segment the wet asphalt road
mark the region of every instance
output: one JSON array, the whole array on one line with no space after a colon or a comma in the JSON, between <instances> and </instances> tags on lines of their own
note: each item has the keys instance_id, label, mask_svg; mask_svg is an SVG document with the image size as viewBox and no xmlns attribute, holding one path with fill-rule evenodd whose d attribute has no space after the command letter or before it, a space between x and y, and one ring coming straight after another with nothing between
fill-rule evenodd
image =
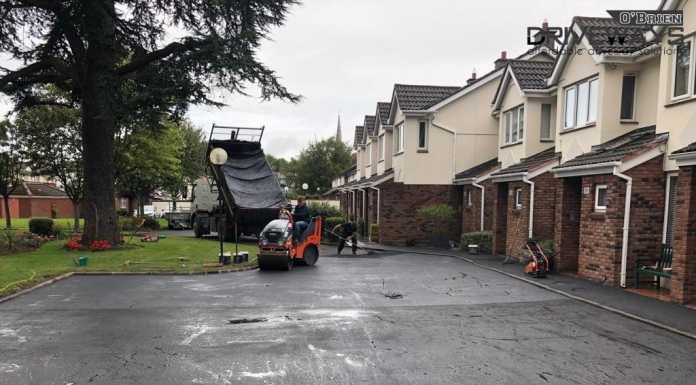
<instances>
[{"instance_id":1,"label":"wet asphalt road","mask_svg":"<svg viewBox=\"0 0 696 385\"><path fill-rule=\"evenodd\" d=\"M696 372L696 342L571 300L451 258L402 254L345 258L322 258L315 268L298 268L290 273L254 271L217 276L137 277L74 277L0 305L0 384L453 384L695 384ZM404 298L390 299L384 294L401 294Z\"/></svg>"}]
</instances>

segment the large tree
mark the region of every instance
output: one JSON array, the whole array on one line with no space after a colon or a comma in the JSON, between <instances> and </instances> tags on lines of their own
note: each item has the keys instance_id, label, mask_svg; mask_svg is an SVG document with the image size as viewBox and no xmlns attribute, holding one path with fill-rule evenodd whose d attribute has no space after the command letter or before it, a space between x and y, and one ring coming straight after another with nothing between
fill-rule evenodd
<instances>
[{"instance_id":1,"label":"large tree","mask_svg":"<svg viewBox=\"0 0 696 385\"><path fill-rule=\"evenodd\" d=\"M74 231L78 233L80 229L79 222L80 214L79 209L82 202L84 190L84 177L82 163L82 139L80 133L80 118L79 111L75 109L61 106L38 106L21 111L14 120L17 138L23 156L31 167L30 172L34 175L47 176L58 181L73 205Z\"/></svg>"},{"instance_id":2,"label":"large tree","mask_svg":"<svg viewBox=\"0 0 696 385\"><path fill-rule=\"evenodd\" d=\"M335 137L331 137L317 142L312 142L300 153L299 157L291 162L289 178L297 193L303 193L301 186L306 183L310 189L306 193L313 194L319 192L324 192L330 189L332 181L344 170L351 165L351 156L349 147L343 142L337 141Z\"/></svg>"},{"instance_id":3,"label":"large tree","mask_svg":"<svg viewBox=\"0 0 696 385\"><path fill-rule=\"evenodd\" d=\"M22 177L24 172L25 164L21 155L14 131L14 126L8 121L4 121L0 123L0 195L3 199L4 212L6 228L11 228L11 213L9 205L9 198L22 184Z\"/></svg>"},{"instance_id":4,"label":"large tree","mask_svg":"<svg viewBox=\"0 0 696 385\"><path fill-rule=\"evenodd\" d=\"M196 180L205 174L205 157L207 146L206 140L201 129L195 127L187 119L179 122L170 121L167 124L171 125L174 130L178 131L181 142L181 147L179 152L180 158L180 170L170 179L166 181L163 187L171 196L172 200L172 210L177 210L176 204L178 197L183 197L188 190L189 186L193 185Z\"/></svg>"},{"instance_id":5,"label":"large tree","mask_svg":"<svg viewBox=\"0 0 696 385\"><path fill-rule=\"evenodd\" d=\"M59 105L79 106L81 113L81 132L84 149L86 220L83 242L88 243L97 238L117 242L119 237L114 202L114 137L119 126L133 121L158 122L163 113L181 114L190 103L216 103L208 97L213 87L243 93L249 84L258 84L262 99L277 97L293 101L299 99L280 84L275 74L257 59L256 52L271 28L282 24L289 8L296 0L9 0L0 0L0 51L11 56L19 66L12 69L0 69L0 91L13 97L17 109L38 105ZM68 95L65 99L55 100L39 90L49 84Z\"/></svg>"}]
</instances>

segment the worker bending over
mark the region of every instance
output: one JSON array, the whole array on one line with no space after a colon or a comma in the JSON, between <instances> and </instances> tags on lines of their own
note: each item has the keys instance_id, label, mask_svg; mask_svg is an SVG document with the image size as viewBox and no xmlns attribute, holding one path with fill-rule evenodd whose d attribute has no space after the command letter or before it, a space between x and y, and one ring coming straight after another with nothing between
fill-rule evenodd
<instances>
[{"instance_id":1,"label":"worker bending over","mask_svg":"<svg viewBox=\"0 0 696 385\"><path fill-rule=\"evenodd\" d=\"M357 251L357 239L356 232L357 228L351 218L348 221L342 224L336 225L332 231L335 234L339 236L339 241L337 251L339 256L345 246L347 240L350 240L353 255L356 255Z\"/></svg>"}]
</instances>

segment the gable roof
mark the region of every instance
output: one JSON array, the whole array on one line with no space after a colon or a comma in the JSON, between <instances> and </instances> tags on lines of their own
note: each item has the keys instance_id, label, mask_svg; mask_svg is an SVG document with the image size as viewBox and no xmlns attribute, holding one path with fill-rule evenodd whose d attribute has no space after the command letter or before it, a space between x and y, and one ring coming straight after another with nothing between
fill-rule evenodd
<instances>
[{"instance_id":1,"label":"gable roof","mask_svg":"<svg viewBox=\"0 0 696 385\"><path fill-rule=\"evenodd\" d=\"M504 98L511 76L515 79L518 86L522 91L544 90L548 88L547 81L553 70L554 66L553 62L522 60L511 60L507 63L505 74L499 83L493 100L494 110L498 110Z\"/></svg>"},{"instance_id":2,"label":"gable roof","mask_svg":"<svg viewBox=\"0 0 696 385\"><path fill-rule=\"evenodd\" d=\"M458 91L432 105L429 109L431 111L441 108L471 92L479 87L484 85L502 75L506 67L503 63L503 66L497 67L464 86ZM528 60L537 57L544 56L550 58L552 64L558 55L558 53L548 47L542 45L528 50L524 53L511 60Z\"/></svg>"},{"instance_id":3,"label":"gable roof","mask_svg":"<svg viewBox=\"0 0 696 385\"><path fill-rule=\"evenodd\" d=\"M536 170L543 166L559 159L560 159L560 153L555 153L555 146L526 158L521 159L519 162L492 174L492 176L498 177L506 175L524 173Z\"/></svg>"},{"instance_id":4,"label":"gable roof","mask_svg":"<svg viewBox=\"0 0 696 385\"><path fill-rule=\"evenodd\" d=\"M367 138L375 135L376 120L375 116L366 115L364 119L364 126L365 134L362 139L363 139L363 143L367 141Z\"/></svg>"},{"instance_id":5,"label":"gable roof","mask_svg":"<svg viewBox=\"0 0 696 385\"><path fill-rule=\"evenodd\" d=\"M590 152L578 156L554 168L554 170L559 170L571 167L585 166L589 165L622 161L627 156L642 152L666 141L668 137L667 133L661 134L656 134L654 125L637 129L602 144L593 146Z\"/></svg>"},{"instance_id":6,"label":"gable roof","mask_svg":"<svg viewBox=\"0 0 696 385\"><path fill-rule=\"evenodd\" d=\"M363 143L364 126L356 126L355 129L354 139L353 148L357 149L359 145Z\"/></svg>"},{"instance_id":7,"label":"gable roof","mask_svg":"<svg viewBox=\"0 0 696 385\"><path fill-rule=\"evenodd\" d=\"M31 182L25 182L20 184L11 195L14 196L47 197L66 198L67 197L66 193L62 190L52 184L47 183Z\"/></svg>"},{"instance_id":8,"label":"gable roof","mask_svg":"<svg viewBox=\"0 0 696 385\"><path fill-rule=\"evenodd\" d=\"M455 175L455 180L468 179L476 178L482 176L498 167L499 166L498 157L492 159L472 167L472 168L463 171Z\"/></svg>"},{"instance_id":9,"label":"gable roof","mask_svg":"<svg viewBox=\"0 0 696 385\"><path fill-rule=\"evenodd\" d=\"M427 109L441 100L449 96L462 89L462 87L422 85L417 85L395 84L394 89L394 97L399 106L402 111L422 111Z\"/></svg>"},{"instance_id":10,"label":"gable roof","mask_svg":"<svg viewBox=\"0 0 696 385\"><path fill-rule=\"evenodd\" d=\"M377 104L376 115L377 121L378 121L383 125L388 125L389 123L389 118L391 107L391 103L389 102L378 102Z\"/></svg>"},{"instance_id":11,"label":"gable roof","mask_svg":"<svg viewBox=\"0 0 696 385\"><path fill-rule=\"evenodd\" d=\"M548 81L549 85L556 84L563 70L574 47L579 42L577 37L583 37L594 51L593 59L599 56L627 56L638 52L650 46L651 42L646 39L646 34L651 30L647 27L641 26L623 25L610 17L589 17L575 16L569 29L570 33L560 50L567 53L557 56L552 75ZM619 41L618 36L625 40Z\"/></svg>"}]
</instances>

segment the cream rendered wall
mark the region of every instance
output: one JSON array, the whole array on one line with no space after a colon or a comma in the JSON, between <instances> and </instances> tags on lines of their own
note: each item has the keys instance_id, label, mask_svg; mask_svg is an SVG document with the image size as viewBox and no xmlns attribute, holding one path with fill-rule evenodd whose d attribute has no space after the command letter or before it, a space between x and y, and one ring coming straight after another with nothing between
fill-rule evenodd
<instances>
[{"instance_id":1,"label":"cream rendered wall","mask_svg":"<svg viewBox=\"0 0 696 385\"><path fill-rule=\"evenodd\" d=\"M497 157L498 139L498 120L490 114L490 107L495 94L500 76L498 76L438 110L433 119L434 124L456 132L456 136L449 139L455 141L455 160L454 165L455 173L460 172Z\"/></svg>"},{"instance_id":2,"label":"cream rendered wall","mask_svg":"<svg viewBox=\"0 0 696 385\"><path fill-rule=\"evenodd\" d=\"M505 144L505 122L504 115L506 111L521 105L525 105L525 137L526 139L527 114L528 116L525 99L515 81L511 80L507 86L499 115L498 140L499 149L498 150L498 159L503 169L518 162L526 156L524 141L516 144Z\"/></svg>"},{"instance_id":3,"label":"cream rendered wall","mask_svg":"<svg viewBox=\"0 0 696 385\"><path fill-rule=\"evenodd\" d=\"M405 167L406 167L405 160L405 152L396 153L397 145L393 142L396 140L396 136L392 134L392 153L393 151L392 160L392 166L394 170L394 182L404 182L404 176L406 172ZM394 116L393 123L394 131L398 125L405 122L405 118L399 107L397 106Z\"/></svg>"},{"instance_id":4,"label":"cream rendered wall","mask_svg":"<svg viewBox=\"0 0 696 385\"><path fill-rule=\"evenodd\" d=\"M428 117L416 117L408 116L405 120L405 140L404 159L405 169L403 182L407 184L451 184L454 176L453 168L454 164L454 134L428 123L427 150L423 152L417 149L418 131L419 122Z\"/></svg>"},{"instance_id":5,"label":"cream rendered wall","mask_svg":"<svg viewBox=\"0 0 696 385\"><path fill-rule=\"evenodd\" d=\"M378 175L384 174L386 170L389 170L392 166L393 148L392 144L393 139L391 130L386 130L380 125L379 135L384 137L385 144L384 159L378 160L377 166L377 170Z\"/></svg>"},{"instance_id":6,"label":"cream rendered wall","mask_svg":"<svg viewBox=\"0 0 696 385\"><path fill-rule=\"evenodd\" d=\"M598 124L601 119L603 106L602 99L602 95L603 83L601 67L595 63L585 50L583 55L571 55L569 59L558 83L557 94L557 98L556 131L556 149L562 153L562 162L575 158L577 156L590 151L592 145L601 143L601 135L600 130L595 127L586 128L573 131L564 131L564 99L565 87L595 74L599 74L599 87L600 91L598 97ZM580 42L577 47L586 47Z\"/></svg>"},{"instance_id":7,"label":"cream rendered wall","mask_svg":"<svg viewBox=\"0 0 696 385\"><path fill-rule=\"evenodd\" d=\"M365 161L364 159L365 155L364 146L363 148L360 144L357 151L357 160L356 164L357 174L357 179L362 179L365 175L365 168L364 170Z\"/></svg>"},{"instance_id":8,"label":"cream rendered wall","mask_svg":"<svg viewBox=\"0 0 696 385\"><path fill-rule=\"evenodd\" d=\"M550 96L548 97L526 97L525 120L525 137L524 137L526 157L536 154L554 146L554 139L541 141L541 124L542 104L551 104L551 132L553 138L556 131L554 126L556 110L556 96Z\"/></svg>"},{"instance_id":9,"label":"cream rendered wall","mask_svg":"<svg viewBox=\"0 0 696 385\"><path fill-rule=\"evenodd\" d=\"M672 75L673 55L663 55L660 64L659 84L657 102L657 132L669 132L669 140L667 146L667 155L696 141L696 99L681 104L669 106L672 86ZM690 34L696 31L696 1L688 1L683 5L684 21L684 35ZM674 161L665 156L665 171L673 171L679 169ZM671 47L668 42L669 37L665 36L662 41L663 51Z\"/></svg>"},{"instance_id":10,"label":"cream rendered wall","mask_svg":"<svg viewBox=\"0 0 696 385\"><path fill-rule=\"evenodd\" d=\"M372 156L371 173L367 175L369 176L367 177L377 174L379 158L379 145L378 136L373 136L375 137L371 137L371 148Z\"/></svg>"},{"instance_id":11,"label":"cream rendered wall","mask_svg":"<svg viewBox=\"0 0 696 385\"><path fill-rule=\"evenodd\" d=\"M605 142L638 128L655 124L656 117L657 88L659 73L659 59L656 57L642 63L619 65L606 64L601 66L602 70L600 85L602 113L599 117L598 128L601 133L600 138L601 142ZM623 78L624 74L636 74L636 89L635 122L625 123L620 120L620 112Z\"/></svg>"}]
</instances>

